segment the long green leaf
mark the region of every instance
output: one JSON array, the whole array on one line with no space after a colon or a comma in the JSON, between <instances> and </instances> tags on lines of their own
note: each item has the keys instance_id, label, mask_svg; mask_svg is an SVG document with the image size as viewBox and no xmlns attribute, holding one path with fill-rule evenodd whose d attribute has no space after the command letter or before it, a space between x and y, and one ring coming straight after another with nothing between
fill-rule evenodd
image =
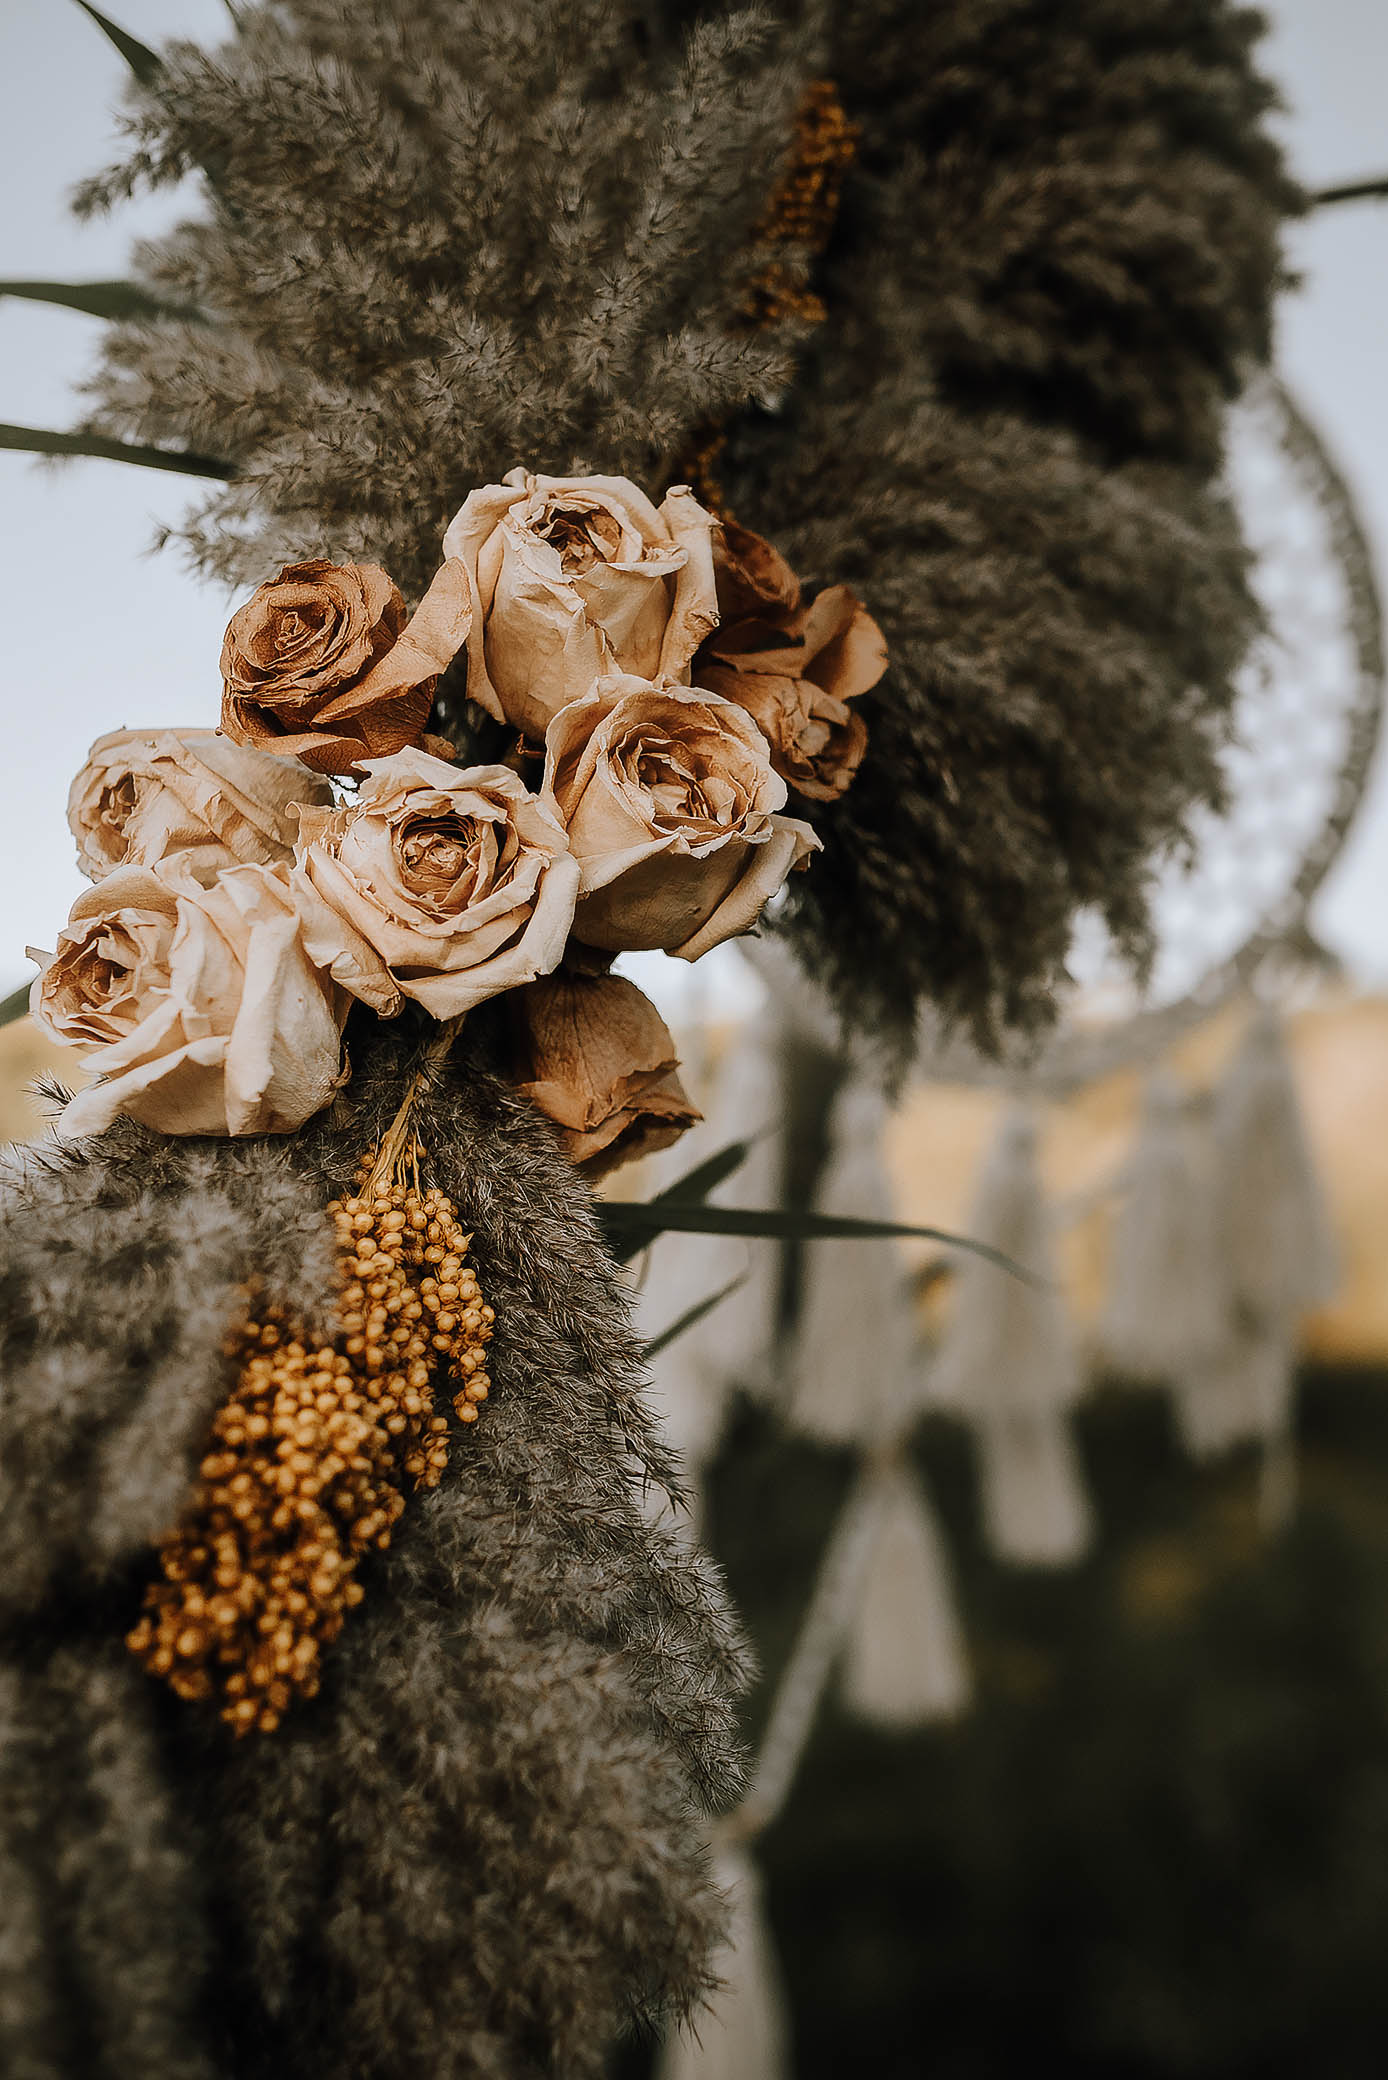
<instances>
[{"instance_id":1,"label":"long green leaf","mask_svg":"<svg viewBox=\"0 0 1388 2080\"><path fill-rule=\"evenodd\" d=\"M86 432L57 432L0 423L0 449L52 455L101 458L208 479L231 480L237 473L234 466L219 459L125 442Z\"/></svg>"},{"instance_id":2,"label":"long green leaf","mask_svg":"<svg viewBox=\"0 0 1388 2080\"><path fill-rule=\"evenodd\" d=\"M601 1202L600 1217L607 1233L632 1254L663 1231L788 1240L869 1239L928 1239L982 1257L1033 1286L1042 1282L1003 1253L983 1243L936 1228L824 1214L807 1210L730 1208L662 1202L608 1201Z\"/></svg>"},{"instance_id":3,"label":"long green leaf","mask_svg":"<svg viewBox=\"0 0 1388 2080\"><path fill-rule=\"evenodd\" d=\"M745 1161L751 1142L742 1140L729 1144L703 1161L658 1194L649 1203L657 1207L672 1203L699 1204ZM626 1263L639 1254L653 1238L655 1230L636 1231L624 1243L613 1230L609 1230L607 1239L619 1263Z\"/></svg>"},{"instance_id":4,"label":"long green leaf","mask_svg":"<svg viewBox=\"0 0 1388 2080\"><path fill-rule=\"evenodd\" d=\"M108 18L87 0L77 0L77 4L94 21L124 58L138 81L145 86L153 86L163 71L163 61L153 50Z\"/></svg>"},{"instance_id":5,"label":"long green leaf","mask_svg":"<svg viewBox=\"0 0 1388 2080\"><path fill-rule=\"evenodd\" d=\"M29 1009L30 984L21 985L0 1001L0 1027L13 1022L25 1015Z\"/></svg>"},{"instance_id":6,"label":"long green leaf","mask_svg":"<svg viewBox=\"0 0 1388 2080\"><path fill-rule=\"evenodd\" d=\"M672 1202L689 1203L702 1201L745 1161L752 1144L750 1140L744 1139L727 1144L653 1197L651 1204L660 1205Z\"/></svg>"},{"instance_id":7,"label":"long green leaf","mask_svg":"<svg viewBox=\"0 0 1388 2080\"><path fill-rule=\"evenodd\" d=\"M14 297L63 307L115 321L155 317L175 317L204 323L203 316L194 306L163 300L135 283L113 280L71 283L37 280L0 280L0 297Z\"/></svg>"},{"instance_id":8,"label":"long green leaf","mask_svg":"<svg viewBox=\"0 0 1388 2080\"><path fill-rule=\"evenodd\" d=\"M671 1325L647 1343L643 1354L647 1361L655 1357L745 1283L746 1273L735 1278L718 1290L681 1313Z\"/></svg>"}]
</instances>

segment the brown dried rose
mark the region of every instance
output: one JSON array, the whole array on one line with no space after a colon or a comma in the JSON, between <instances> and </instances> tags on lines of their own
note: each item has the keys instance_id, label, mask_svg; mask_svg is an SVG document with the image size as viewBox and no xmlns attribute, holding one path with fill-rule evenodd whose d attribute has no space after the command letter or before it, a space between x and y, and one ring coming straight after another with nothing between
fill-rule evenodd
<instances>
[{"instance_id":1,"label":"brown dried rose","mask_svg":"<svg viewBox=\"0 0 1388 2080\"><path fill-rule=\"evenodd\" d=\"M879 627L846 585L830 586L806 606L798 580L775 548L749 530L725 520L715 542L715 568L721 623L704 643L694 669L698 682L742 706L756 721L770 745L773 765L793 790L807 800L835 800L851 782L867 747L867 726L847 704L879 682L889 659Z\"/></svg>"},{"instance_id":2,"label":"brown dried rose","mask_svg":"<svg viewBox=\"0 0 1388 2080\"><path fill-rule=\"evenodd\" d=\"M318 772L345 773L421 740L437 680L466 639L473 615L467 571L451 559L444 563L409 621L398 589L380 567L318 561L286 566L277 579L259 587L226 629L221 661L224 688L222 728L233 740L282 756L294 756Z\"/></svg>"},{"instance_id":3,"label":"brown dried rose","mask_svg":"<svg viewBox=\"0 0 1388 2080\"><path fill-rule=\"evenodd\" d=\"M349 1001L329 985L306 955L287 872L281 866L243 865L226 869L207 887L167 863L158 867L119 866L77 899L56 950L33 985L30 1004L36 1024L59 1040L97 1050L86 1065L101 1079L72 1099L59 1124L64 1137L101 1131L120 1113L165 1133L239 1135L292 1132L330 1100L341 1079L340 1031Z\"/></svg>"},{"instance_id":4,"label":"brown dried rose","mask_svg":"<svg viewBox=\"0 0 1388 2080\"><path fill-rule=\"evenodd\" d=\"M590 693L598 677L618 670L649 678L687 679L690 659L718 619L713 569L712 518L685 487L672 487L658 510L634 484L623 478L552 479L517 469L503 483L472 492L445 534L444 551L465 563L473 588L477 614L469 638L469 695L496 717L538 742L558 709Z\"/></svg>"},{"instance_id":5,"label":"brown dried rose","mask_svg":"<svg viewBox=\"0 0 1388 2080\"><path fill-rule=\"evenodd\" d=\"M392 1015L409 996L440 1020L457 1016L497 993L528 982L557 966L567 942L578 885L578 868L553 805L529 792L519 776L504 766L458 767L420 750L406 750L370 763L356 804L335 812L303 811L295 879L307 948L343 987L384 1015Z\"/></svg>"},{"instance_id":6,"label":"brown dried rose","mask_svg":"<svg viewBox=\"0 0 1388 2080\"><path fill-rule=\"evenodd\" d=\"M802 591L800 581L779 551L764 538L726 517L717 523L714 539L715 582L720 621L724 626L753 618L784 626L801 607Z\"/></svg>"},{"instance_id":7,"label":"brown dried rose","mask_svg":"<svg viewBox=\"0 0 1388 2080\"><path fill-rule=\"evenodd\" d=\"M80 868L95 881L124 863L152 865L176 853L185 869L205 881L228 865L291 861L296 833L297 804L332 802L328 783L296 764L240 745L214 730L120 730L99 738L70 788L67 819L77 841Z\"/></svg>"},{"instance_id":8,"label":"brown dried rose","mask_svg":"<svg viewBox=\"0 0 1388 2080\"><path fill-rule=\"evenodd\" d=\"M591 698L571 703L554 718L547 735L546 792L553 795L582 875L573 932L581 942L610 951L660 948L690 961L753 924L788 874L819 842L807 826L777 815L786 800L786 784L771 768L766 741L744 711L713 693L618 675L601 681Z\"/></svg>"},{"instance_id":9,"label":"brown dried rose","mask_svg":"<svg viewBox=\"0 0 1388 2080\"><path fill-rule=\"evenodd\" d=\"M561 1142L571 1161L593 1180L624 1164L670 1145L701 1116L681 1087L675 1043L655 1007L633 983L614 975L573 972L567 967L516 992L509 1000L520 1090L559 1128Z\"/></svg>"},{"instance_id":10,"label":"brown dried rose","mask_svg":"<svg viewBox=\"0 0 1388 2080\"><path fill-rule=\"evenodd\" d=\"M879 627L846 586L832 586L822 592L781 630L765 622L746 621L719 630L706 645L697 665L701 682L746 709L770 744L773 765L796 793L809 800L835 800L848 787L864 755L868 738L865 722L847 703L876 684L887 667L887 651Z\"/></svg>"}]
</instances>

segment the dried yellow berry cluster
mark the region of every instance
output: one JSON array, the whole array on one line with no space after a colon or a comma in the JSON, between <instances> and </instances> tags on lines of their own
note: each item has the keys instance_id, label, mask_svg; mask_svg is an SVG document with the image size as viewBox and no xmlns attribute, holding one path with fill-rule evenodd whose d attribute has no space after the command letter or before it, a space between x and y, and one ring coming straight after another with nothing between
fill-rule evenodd
<instances>
[{"instance_id":1,"label":"dried yellow berry cluster","mask_svg":"<svg viewBox=\"0 0 1388 2080\"><path fill-rule=\"evenodd\" d=\"M494 1318L465 1259L470 1241L445 1193L419 1187L416 1146L410 1150L412 1178L370 1182L332 1206L343 1278L341 1328L334 1344L312 1347L273 1318L248 1324L235 1341L242 1364L232 1396L218 1413L189 1511L160 1549L161 1579L148 1588L143 1615L126 1640L132 1652L185 1699L221 1699L222 1716L237 1733L272 1730L294 1697L311 1697L319 1686L321 1653L364 1593L354 1574L364 1553L388 1546L411 1479L415 1489L436 1486L447 1463L449 1422L435 1411L435 1379L442 1373L457 1383L453 1406L462 1423L473 1422L489 1388L484 1357Z\"/></svg>"}]
</instances>

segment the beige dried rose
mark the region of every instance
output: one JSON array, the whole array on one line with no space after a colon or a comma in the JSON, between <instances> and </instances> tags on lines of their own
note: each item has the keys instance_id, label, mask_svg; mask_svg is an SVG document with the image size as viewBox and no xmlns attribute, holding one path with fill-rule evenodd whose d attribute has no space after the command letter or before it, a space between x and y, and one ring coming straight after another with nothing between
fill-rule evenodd
<instances>
[{"instance_id":1,"label":"beige dried rose","mask_svg":"<svg viewBox=\"0 0 1388 2080\"><path fill-rule=\"evenodd\" d=\"M568 479L535 476L518 468L502 484L473 491L445 533L444 554L462 560L472 582L476 614L469 640L469 695L493 715L538 742L561 707L590 694L598 677L618 670L649 678L687 679L690 659L718 619L713 569L712 518L685 487L672 487L659 509L629 480L596 476Z\"/></svg>"},{"instance_id":2,"label":"beige dried rose","mask_svg":"<svg viewBox=\"0 0 1388 2080\"><path fill-rule=\"evenodd\" d=\"M571 927L579 873L555 810L506 766L458 767L417 749L369 763L356 804L336 812L303 811L295 879L308 949L343 987L387 1016L408 996L440 1020L458 1016L489 997L548 973L560 960Z\"/></svg>"},{"instance_id":3,"label":"beige dried rose","mask_svg":"<svg viewBox=\"0 0 1388 2080\"><path fill-rule=\"evenodd\" d=\"M317 772L354 773L362 763L421 741L438 678L465 641L472 619L472 594L463 565L451 560L444 563L409 621L398 589L379 566L314 561L284 567L277 579L261 586L231 620L224 640L221 663L224 686L222 728L235 741L285 757L293 755Z\"/></svg>"},{"instance_id":4,"label":"beige dried rose","mask_svg":"<svg viewBox=\"0 0 1388 2080\"><path fill-rule=\"evenodd\" d=\"M618 675L603 679L590 699L573 702L556 716L548 731L545 787L556 803L582 874L574 934L582 943L610 951L660 949L690 960L752 926L790 871L820 844L808 826L776 814L786 801L786 784L772 769L765 739L743 710L715 694Z\"/></svg>"},{"instance_id":5,"label":"beige dried rose","mask_svg":"<svg viewBox=\"0 0 1388 2080\"><path fill-rule=\"evenodd\" d=\"M675 1042L655 1007L632 982L609 974L576 972L566 967L508 997L519 1089L558 1127L566 1154L592 1180L625 1163L668 1146L701 1117L680 1084Z\"/></svg>"},{"instance_id":6,"label":"beige dried rose","mask_svg":"<svg viewBox=\"0 0 1388 2080\"><path fill-rule=\"evenodd\" d=\"M847 704L879 682L888 664L887 650L880 628L846 585L830 586L806 606L799 581L777 549L750 530L724 520L715 539L715 571L721 625L705 641L693 670L698 683L745 707L769 741L773 765L794 791L807 800L826 801L839 797L853 779L867 746L867 725Z\"/></svg>"},{"instance_id":7,"label":"beige dried rose","mask_svg":"<svg viewBox=\"0 0 1388 2080\"><path fill-rule=\"evenodd\" d=\"M348 1004L308 960L287 872L282 866L231 866L206 887L169 864L119 866L78 898L53 954L32 986L31 1007L36 1024L59 1040L96 1050L85 1065L101 1079L74 1097L59 1121L64 1137L101 1131L122 1113L168 1134L244 1135L292 1132L329 1101L342 1079L340 1031Z\"/></svg>"},{"instance_id":8,"label":"beige dried rose","mask_svg":"<svg viewBox=\"0 0 1388 2080\"><path fill-rule=\"evenodd\" d=\"M329 783L295 763L236 744L213 729L117 730L98 739L69 791L68 820L78 845L79 866L94 881L123 864L154 865L173 854L199 880L209 880L225 866L292 860L298 803L331 804Z\"/></svg>"}]
</instances>

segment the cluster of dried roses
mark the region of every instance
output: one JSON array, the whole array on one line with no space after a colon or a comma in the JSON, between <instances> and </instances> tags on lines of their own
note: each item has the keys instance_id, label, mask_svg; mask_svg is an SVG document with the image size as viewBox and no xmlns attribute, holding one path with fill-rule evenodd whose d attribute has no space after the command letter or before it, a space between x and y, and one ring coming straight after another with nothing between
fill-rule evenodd
<instances>
[{"instance_id":1,"label":"cluster of dried roses","mask_svg":"<svg viewBox=\"0 0 1388 2080\"><path fill-rule=\"evenodd\" d=\"M878 627L844 586L809 600L776 550L744 529L714 520L685 488L671 489L659 510L626 479L552 480L515 470L504 484L473 492L447 530L442 566L412 618L385 572L372 565L290 565L235 614L224 641L222 730L120 732L99 741L74 784L68 812L93 888L79 899L32 992L35 1018L57 1037L93 1048L98 1080L68 1106L64 1132L97 1131L122 1112L170 1133L290 1132L326 1103L343 1078L341 1029L354 999L389 1017L411 998L437 1019L453 1019L501 992L514 992L518 1081L559 1126L573 1158L596 1167L671 1139L696 1115L679 1087L670 1035L639 991L605 971L617 952L658 948L690 960L754 924L767 901L818 843L808 825L780 814L790 796L829 800L846 788L864 752L866 728L849 703L879 680L887 658ZM468 697L518 734L508 763L462 767L426 728L438 677L466 645Z\"/></svg>"}]
</instances>

